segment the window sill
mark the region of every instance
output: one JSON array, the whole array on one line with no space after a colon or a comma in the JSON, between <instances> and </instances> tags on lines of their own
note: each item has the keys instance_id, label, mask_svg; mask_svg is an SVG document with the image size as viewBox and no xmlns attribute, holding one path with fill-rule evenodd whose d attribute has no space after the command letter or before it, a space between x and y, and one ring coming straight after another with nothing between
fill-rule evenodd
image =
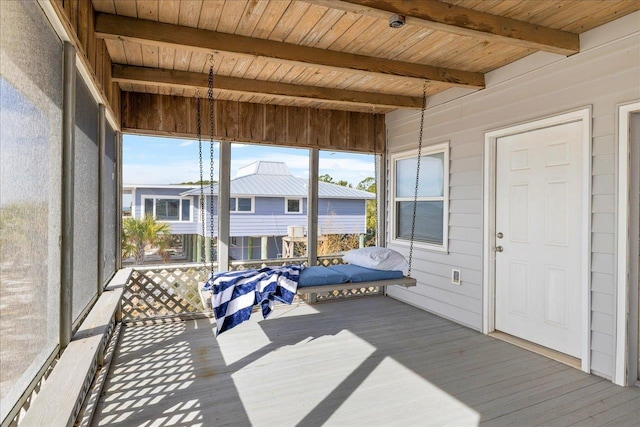
<instances>
[{"instance_id":1,"label":"window sill","mask_svg":"<svg viewBox=\"0 0 640 427\"><path fill-rule=\"evenodd\" d=\"M442 253L448 254L448 246L429 244L421 242L414 241L414 248L416 248L427 251ZM409 248L410 246L410 241L406 240L395 239L391 239L389 242L390 245L395 245L404 247Z\"/></svg>"}]
</instances>

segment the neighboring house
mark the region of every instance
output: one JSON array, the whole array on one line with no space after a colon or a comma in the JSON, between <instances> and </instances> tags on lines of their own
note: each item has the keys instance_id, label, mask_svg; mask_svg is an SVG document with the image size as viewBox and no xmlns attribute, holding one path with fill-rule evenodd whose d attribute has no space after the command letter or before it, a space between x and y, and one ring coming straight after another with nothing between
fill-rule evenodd
<instances>
[{"instance_id":1,"label":"neighboring house","mask_svg":"<svg viewBox=\"0 0 640 427\"><path fill-rule=\"evenodd\" d=\"M239 169L237 175L231 182L230 257L234 259L260 259L281 257L288 252L285 247L306 234L308 180L293 176L284 162L257 161ZM196 186L179 186L130 185L124 187L125 192L132 192L132 215L138 219L148 213L170 225L172 234L186 235L186 245L195 246L195 250L187 249L189 259L197 259L198 242L192 236L203 235L200 208L200 188ZM318 218L319 234L366 234L366 200L375 199L375 194L321 181L318 186L319 198ZM205 200L205 237L209 236L211 189L208 185L204 188ZM217 236L217 203L218 185L213 185L213 233Z\"/></svg>"}]
</instances>

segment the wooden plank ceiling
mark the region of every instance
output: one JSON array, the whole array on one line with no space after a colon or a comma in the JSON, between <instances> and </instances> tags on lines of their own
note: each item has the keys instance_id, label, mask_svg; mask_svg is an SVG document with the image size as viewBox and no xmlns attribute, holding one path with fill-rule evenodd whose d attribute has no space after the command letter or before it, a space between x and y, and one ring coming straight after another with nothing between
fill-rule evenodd
<instances>
[{"instance_id":1,"label":"wooden plank ceiling","mask_svg":"<svg viewBox=\"0 0 640 427\"><path fill-rule=\"evenodd\" d=\"M193 97L198 89L204 96L209 66L213 64L217 99L247 102L382 113L399 108L420 108L424 80L428 96L457 86L481 89L484 85L484 74L540 50L568 55L579 52L578 34L640 9L640 0L445 0L441 1L363 0L92 0L96 13L96 36L104 39L113 64L113 77L124 91ZM401 28L390 28L388 18L395 13L406 15L406 24Z\"/></svg>"}]
</instances>

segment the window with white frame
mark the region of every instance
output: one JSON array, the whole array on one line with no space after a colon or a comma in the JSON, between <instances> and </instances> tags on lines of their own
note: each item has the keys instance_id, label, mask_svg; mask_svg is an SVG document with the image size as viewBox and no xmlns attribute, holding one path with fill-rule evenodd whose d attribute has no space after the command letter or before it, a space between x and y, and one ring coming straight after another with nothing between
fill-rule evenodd
<instances>
[{"instance_id":1,"label":"window with white frame","mask_svg":"<svg viewBox=\"0 0 640 427\"><path fill-rule=\"evenodd\" d=\"M414 238L416 244L433 249L446 251L448 247L448 204L449 182L449 144L445 143L422 148L418 186ZM392 225L392 238L397 243L410 242L412 230L417 169L417 149L410 152L400 153L392 156L392 181L391 185L393 202L391 206L393 220Z\"/></svg>"},{"instance_id":2,"label":"window with white frame","mask_svg":"<svg viewBox=\"0 0 640 427\"><path fill-rule=\"evenodd\" d=\"M151 215L156 219L161 221L182 222L187 222L191 221L191 199L183 198L176 198L164 197L162 198L145 198L143 214L144 216Z\"/></svg>"},{"instance_id":3,"label":"window with white frame","mask_svg":"<svg viewBox=\"0 0 640 427\"><path fill-rule=\"evenodd\" d=\"M253 203L254 201L253 197L230 197L230 212L245 213L253 213Z\"/></svg>"},{"instance_id":4,"label":"window with white frame","mask_svg":"<svg viewBox=\"0 0 640 427\"><path fill-rule=\"evenodd\" d=\"M291 213L295 214L299 214L303 213L303 209L302 198L285 198L285 213L291 214Z\"/></svg>"}]
</instances>

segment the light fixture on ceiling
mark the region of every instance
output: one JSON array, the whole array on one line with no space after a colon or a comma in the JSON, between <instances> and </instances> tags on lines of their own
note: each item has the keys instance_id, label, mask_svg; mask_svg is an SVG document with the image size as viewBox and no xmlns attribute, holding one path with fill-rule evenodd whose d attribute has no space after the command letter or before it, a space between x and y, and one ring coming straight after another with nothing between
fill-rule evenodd
<instances>
[{"instance_id":1,"label":"light fixture on ceiling","mask_svg":"<svg viewBox=\"0 0 640 427\"><path fill-rule=\"evenodd\" d=\"M392 28L398 28L402 27L405 23L405 15L395 14L389 18L389 26Z\"/></svg>"}]
</instances>

